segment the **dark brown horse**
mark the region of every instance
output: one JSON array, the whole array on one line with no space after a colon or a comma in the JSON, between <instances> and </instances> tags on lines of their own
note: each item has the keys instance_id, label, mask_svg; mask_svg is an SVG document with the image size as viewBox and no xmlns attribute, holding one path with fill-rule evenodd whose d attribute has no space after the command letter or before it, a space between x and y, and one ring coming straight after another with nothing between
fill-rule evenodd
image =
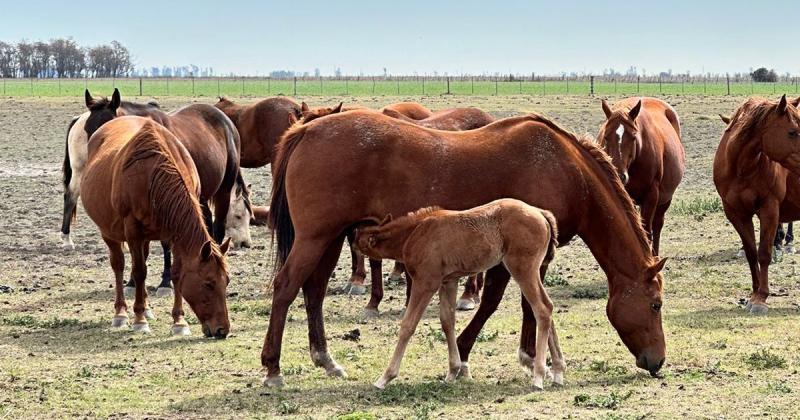
<instances>
[{"instance_id":1,"label":"dark brown horse","mask_svg":"<svg viewBox=\"0 0 800 420\"><path fill-rule=\"evenodd\" d=\"M401 214L434 205L452 209L467 209L501 198L515 198L555 214L559 228L559 242L564 245L576 234L583 239L607 275L609 287L607 316L640 367L655 374L664 363L666 350L661 320L663 260L658 260L653 254L640 218L606 154L590 141L580 139L543 117L535 115L505 119L476 130L453 132L432 130L398 121L374 112L352 111L321 118L308 124L293 126L281 143L273 184L270 221L277 243L277 258L281 266L275 278L271 315L260 361L267 368L266 385L281 385L280 356L288 308L302 287L308 320L312 360L330 375L344 375L344 370L329 356L325 335L322 306L330 276L337 262L345 234L365 220L381 219L386 214ZM457 340L462 361L466 362L479 331L499 303L509 279L509 273L501 264L487 271L487 285L476 316ZM530 367L535 351L535 321L528 305L524 306L519 360Z\"/></svg>"},{"instance_id":2,"label":"dark brown horse","mask_svg":"<svg viewBox=\"0 0 800 420\"><path fill-rule=\"evenodd\" d=\"M300 106L290 99L282 97L269 98L250 105L239 105L221 96L215 106L226 114L237 128L241 139L241 155L240 166L247 168L257 168L273 163L275 157L274 150L281 137L293 122L289 117L302 118Z\"/></svg>"},{"instance_id":3,"label":"dark brown horse","mask_svg":"<svg viewBox=\"0 0 800 420\"><path fill-rule=\"evenodd\" d=\"M218 247L207 232L198 200L200 185L198 173L189 153L170 131L149 119L134 116L117 118L101 127L90 139L87 164L83 174L81 199L88 215L95 222L109 250L111 265L115 275L115 315L112 322L113 327L126 327L128 322L127 307L123 293L123 278L124 260L122 242L128 243L132 260L132 276L136 285L133 326L135 331L150 332L145 313L147 306L147 295L145 283L150 240L168 241L176 257L172 270L175 284L172 333L178 335L188 335L189 331L182 307L184 297L197 316L207 337L225 338L230 330L226 301L226 288L229 280L225 255L230 240Z\"/></svg>"},{"instance_id":4,"label":"dark brown horse","mask_svg":"<svg viewBox=\"0 0 800 420\"><path fill-rule=\"evenodd\" d=\"M652 241L654 253L658 256L660 236L664 221L664 217L671 203L673 195L681 180L685 170L685 153L681 140L681 130L678 115L670 105L660 99L650 98L627 98L617 103L614 109L603 99L602 107L607 119L601 126L598 138L600 144L610 156L628 193L640 209L644 227Z\"/></svg>"},{"instance_id":5,"label":"dark brown horse","mask_svg":"<svg viewBox=\"0 0 800 420\"><path fill-rule=\"evenodd\" d=\"M778 103L756 98L749 99L737 109L723 135L715 156L713 168L714 183L721 198L726 216L740 236L749 266L752 280L752 291L746 308L752 313L759 314L768 312L767 300L769 293L768 269L771 261L776 229L781 222L787 222L800 219L800 152L796 143L800 140L800 113L797 108L800 103L800 98L789 103L784 95ZM757 249L753 220L755 214L760 222L760 238Z\"/></svg>"}]
</instances>

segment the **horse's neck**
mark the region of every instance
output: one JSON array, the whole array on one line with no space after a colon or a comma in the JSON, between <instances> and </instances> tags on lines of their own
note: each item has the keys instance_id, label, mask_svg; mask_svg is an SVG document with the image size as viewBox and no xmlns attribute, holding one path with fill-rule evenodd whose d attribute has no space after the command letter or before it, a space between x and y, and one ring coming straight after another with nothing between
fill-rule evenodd
<instances>
[{"instance_id":1,"label":"horse's neck","mask_svg":"<svg viewBox=\"0 0 800 420\"><path fill-rule=\"evenodd\" d=\"M749 139L745 140L738 138L734 139L728 139L728 162L729 168L733 174L737 174L737 176L745 176L770 169L769 160L763 153L761 149L761 143L756 139Z\"/></svg>"},{"instance_id":2,"label":"horse's neck","mask_svg":"<svg viewBox=\"0 0 800 420\"><path fill-rule=\"evenodd\" d=\"M404 246L406 242L418 225L421 220L398 220L395 224L387 229L389 243L387 247L395 258L401 258L402 256Z\"/></svg>"},{"instance_id":3,"label":"horse's neck","mask_svg":"<svg viewBox=\"0 0 800 420\"><path fill-rule=\"evenodd\" d=\"M636 215L631 215L609 181L605 179L605 175L601 174L592 182L588 183L589 201L585 220L578 233L589 248L611 283L618 273L625 274L624 278L638 278L653 261L653 255L649 244L645 238L641 238L642 234L636 224L640 223Z\"/></svg>"}]
</instances>

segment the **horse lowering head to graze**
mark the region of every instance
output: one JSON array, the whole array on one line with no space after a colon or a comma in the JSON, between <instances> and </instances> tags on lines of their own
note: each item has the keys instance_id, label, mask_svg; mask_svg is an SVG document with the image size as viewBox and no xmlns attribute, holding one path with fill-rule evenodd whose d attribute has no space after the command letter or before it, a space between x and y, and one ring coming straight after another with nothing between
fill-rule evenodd
<instances>
[{"instance_id":1,"label":"horse lowering head to graze","mask_svg":"<svg viewBox=\"0 0 800 420\"><path fill-rule=\"evenodd\" d=\"M371 258L384 259L388 258L403 261L412 279L410 298L403 319L395 352L385 372L375 383L375 387L382 389L398 375L401 361L406 348L433 295L439 290L440 319L448 347L449 368L445 380L450 382L460 376L470 377L468 365L461 361L455 335L455 309L458 278L463 275L481 273L501 263L507 268L519 286L526 302L533 311L537 327L535 356L533 364L533 387L541 391L546 373L546 354L549 347L552 358L553 381L562 386L565 366L552 319L553 305L543 286L541 277L554 257L558 244L556 222L552 213L528 205L521 201L512 199L500 199L481 206L462 211L449 211L434 207L421 209L394 220L388 215L380 225L358 228L354 241L360 250Z\"/></svg>"},{"instance_id":2,"label":"horse lowering head to graze","mask_svg":"<svg viewBox=\"0 0 800 420\"><path fill-rule=\"evenodd\" d=\"M666 349L661 317L664 279L660 273L666 260L655 257L634 205L606 154L589 140L579 138L543 116L533 115L505 119L474 130L452 132L433 130L393 119L372 111L355 111L330 115L303 125L294 125L281 142L275 171L269 217L277 245L275 249L280 268L273 282L272 308L261 360L267 371L265 385L281 385L280 356L288 308L302 288L307 313L312 360L330 375L344 375L344 371L329 354L324 331L323 300L345 236L364 220L379 220L387 214L402 214L432 205L455 210L467 209L501 198L513 198L552 212L559 226L559 243L565 244L577 234L582 238L607 276L609 291L606 315L639 367L655 375L664 364ZM480 329L499 303L511 275L501 264L489 269L480 309L458 339L459 355L465 363ZM530 308L523 307L523 324L520 336L520 361L529 366L535 353L535 320Z\"/></svg>"},{"instance_id":3,"label":"horse lowering head to graze","mask_svg":"<svg viewBox=\"0 0 800 420\"><path fill-rule=\"evenodd\" d=\"M124 257L122 253L122 242L128 243L132 260L132 274L136 287L134 307L134 330L148 332L149 328L145 313L147 298L145 283L150 240L167 241L176 257L172 269L176 287L172 314L174 334L185 335L189 333L182 307L183 299L187 301L201 323L204 334L208 337L225 338L230 330L226 301L226 290L229 279L224 255L230 243L229 238L218 247L206 229L198 198L201 186L195 164L187 150L175 136L163 126L143 117L128 116L116 118L104 125L91 137L83 182L82 202L87 213L97 226L109 249L111 265L115 275L116 299L112 325L118 327L127 326L127 307L123 293Z\"/></svg>"},{"instance_id":4,"label":"horse lowering head to graze","mask_svg":"<svg viewBox=\"0 0 800 420\"><path fill-rule=\"evenodd\" d=\"M770 295L768 278L776 232L781 222L789 222L800 219L800 142L800 97L789 102L784 94L778 102L757 98L750 98L738 108L728 122L715 155L713 166L713 177L715 186L721 198L725 214L739 235L750 268L752 289L746 308L752 313L761 314L768 312L767 299ZM753 219L754 215L758 216L760 223L760 237L757 245Z\"/></svg>"},{"instance_id":5,"label":"horse lowering head to graze","mask_svg":"<svg viewBox=\"0 0 800 420\"><path fill-rule=\"evenodd\" d=\"M600 127L598 142L609 155L627 191L635 203L639 205L644 227L652 241L654 253L659 254L661 232L666 214L675 191L680 183L685 170L685 153L681 140L681 129L678 115L670 105L660 99L652 98L628 98L620 101L612 108L604 99L601 106L607 118Z\"/></svg>"},{"instance_id":6,"label":"horse lowering head to graze","mask_svg":"<svg viewBox=\"0 0 800 420\"><path fill-rule=\"evenodd\" d=\"M416 102L401 102L387 105L380 110L381 113L387 110L394 111L398 113L414 120L421 120L429 117L434 113L426 107Z\"/></svg>"}]
</instances>

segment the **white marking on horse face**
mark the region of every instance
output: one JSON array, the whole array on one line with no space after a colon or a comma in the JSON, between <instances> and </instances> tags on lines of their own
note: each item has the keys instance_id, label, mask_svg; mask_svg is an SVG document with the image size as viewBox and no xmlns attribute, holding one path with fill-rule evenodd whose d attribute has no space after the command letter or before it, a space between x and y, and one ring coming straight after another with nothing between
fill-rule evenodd
<instances>
[{"instance_id":1,"label":"white marking on horse face","mask_svg":"<svg viewBox=\"0 0 800 420\"><path fill-rule=\"evenodd\" d=\"M250 247L252 243L249 226L250 224L251 214L247 209L243 197L232 192L230 205L226 220L226 231L225 236L230 237L234 248L245 247Z\"/></svg>"},{"instance_id":2,"label":"white marking on horse face","mask_svg":"<svg viewBox=\"0 0 800 420\"><path fill-rule=\"evenodd\" d=\"M616 131L617 136L618 135L619 141L621 144L624 135L625 129L625 128L623 124L620 124Z\"/></svg>"}]
</instances>

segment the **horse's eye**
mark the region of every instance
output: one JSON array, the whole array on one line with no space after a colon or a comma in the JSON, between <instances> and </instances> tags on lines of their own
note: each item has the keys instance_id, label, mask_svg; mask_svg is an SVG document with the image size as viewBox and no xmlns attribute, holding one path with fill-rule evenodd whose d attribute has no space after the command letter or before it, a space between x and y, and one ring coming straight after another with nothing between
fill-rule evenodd
<instances>
[{"instance_id":1,"label":"horse's eye","mask_svg":"<svg viewBox=\"0 0 800 420\"><path fill-rule=\"evenodd\" d=\"M213 291L215 288L215 284L212 282L205 282L204 285L207 289Z\"/></svg>"},{"instance_id":2,"label":"horse's eye","mask_svg":"<svg viewBox=\"0 0 800 420\"><path fill-rule=\"evenodd\" d=\"M790 130L789 135L791 137L795 137L795 138L799 136L800 134L798 131L799 130Z\"/></svg>"},{"instance_id":3,"label":"horse's eye","mask_svg":"<svg viewBox=\"0 0 800 420\"><path fill-rule=\"evenodd\" d=\"M653 303L651 306L651 307L655 312L659 312L661 310L662 304L663 303Z\"/></svg>"}]
</instances>

